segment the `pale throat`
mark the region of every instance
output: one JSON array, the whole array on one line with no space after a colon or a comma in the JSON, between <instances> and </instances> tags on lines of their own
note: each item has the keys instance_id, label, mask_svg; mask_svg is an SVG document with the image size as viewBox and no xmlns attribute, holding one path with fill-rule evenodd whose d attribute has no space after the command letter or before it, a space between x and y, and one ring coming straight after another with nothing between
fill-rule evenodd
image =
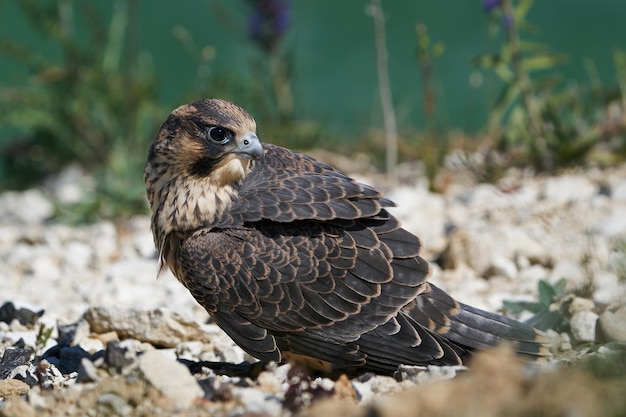
<instances>
[{"instance_id":1,"label":"pale throat","mask_svg":"<svg viewBox=\"0 0 626 417\"><path fill-rule=\"evenodd\" d=\"M237 188L250 169L250 160L233 157L225 161L213 170L208 176L199 178L182 175L177 176L166 182L162 182L156 196L157 203L153 210L153 224L156 230L157 245L161 246L166 236L173 232L187 232L202 228L210 228L230 207L237 194Z\"/></svg>"}]
</instances>

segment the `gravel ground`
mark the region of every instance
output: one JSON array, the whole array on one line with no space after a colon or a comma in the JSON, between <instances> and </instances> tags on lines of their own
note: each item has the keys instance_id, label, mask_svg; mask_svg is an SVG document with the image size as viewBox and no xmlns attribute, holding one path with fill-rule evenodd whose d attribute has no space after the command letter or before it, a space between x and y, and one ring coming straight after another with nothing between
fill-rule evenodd
<instances>
[{"instance_id":1,"label":"gravel ground","mask_svg":"<svg viewBox=\"0 0 626 417\"><path fill-rule=\"evenodd\" d=\"M321 415L419 415L418 409L429 415L528 415L549 410L559 416L575 408L579 415L626 415L626 360L623 355L626 338L626 165L612 168L571 171L555 177L535 177L513 170L497 185L463 185L453 180L442 195L429 193L424 182L395 188L387 194L399 205L394 211L406 228L422 237L425 255L433 261L433 280L461 301L492 311L501 311L504 300L537 302L540 281L556 286L558 281L565 278L564 294L546 301L559 320L557 331L552 331L556 360L537 371L521 365L505 350L479 356L469 372L460 367L402 368L394 378L368 374L355 378L311 378L287 364L265 368L223 366L252 360L215 326L183 287L167 272L159 277L148 217L139 216L119 224L104 222L78 227L49 222L54 210L52 199L80 199L82 182L72 170L46 188L0 195L0 416L167 415ZM606 372L595 362L602 357L611 364ZM580 361L580 365L564 368L562 361ZM532 312L521 312L518 317L532 320ZM499 391L499 395L486 396L489 391ZM375 177L361 180L376 183Z\"/></svg>"}]
</instances>

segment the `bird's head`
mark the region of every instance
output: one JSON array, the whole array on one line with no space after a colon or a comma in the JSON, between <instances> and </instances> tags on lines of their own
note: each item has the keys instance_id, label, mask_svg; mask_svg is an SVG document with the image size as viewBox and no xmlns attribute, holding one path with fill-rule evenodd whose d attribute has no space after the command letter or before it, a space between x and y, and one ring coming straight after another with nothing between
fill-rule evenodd
<instances>
[{"instance_id":1,"label":"bird's head","mask_svg":"<svg viewBox=\"0 0 626 417\"><path fill-rule=\"evenodd\" d=\"M233 183L242 179L250 166L250 160L262 158L263 150L256 133L256 124L253 118L239 106L221 99L207 99L179 107L170 114L157 135L148 155L147 168L158 168L159 175L170 175L176 177L183 175L194 179L211 178L214 182L224 184Z\"/></svg>"},{"instance_id":2,"label":"bird's head","mask_svg":"<svg viewBox=\"0 0 626 417\"><path fill-rule=\"evenodd\" d=\"M187 231L209 224L227 208L236 193L236 188L249 172L254 161L263 157L263 148L256 134L256 124L253 118L239 106L221 99L207 99L179 107L170 114L158 133L150 149L145 169L145 179L148 199L153 213L153 230L157 245L163 245L164 235L174 231Z\"/></svg>"}]
</instances>

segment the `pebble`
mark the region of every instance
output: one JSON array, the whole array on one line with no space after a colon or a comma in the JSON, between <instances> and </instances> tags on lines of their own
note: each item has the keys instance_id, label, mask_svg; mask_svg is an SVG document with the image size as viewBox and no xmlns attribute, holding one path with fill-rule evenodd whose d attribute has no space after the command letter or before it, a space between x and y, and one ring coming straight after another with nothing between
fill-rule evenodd
<instances>
[{"instance_id":1,"label":"pebble","mask_svg":"<svg viewBox=\"0 0 626 417\"><path fill-rule=\"evenodd\" d=\"M97 403L97 409L98 415L105 415L128 416L132 415L133 411L132 407L125 399L118 395L114 393L104 393L98 398Z\"/></svg>"},{"instance_id":2,"label":"pebble","mask_svg":"<svg viewBox=\"0 0 626 417\"><path fill-rule=\"evenodd\" d=\"M0 379L0 398L5 399L11 397L15 397L20 396L25 394L29 391L30 387L27 383L14 379Z\"/></svg>"},{"instance_id":3,"label":"pebble","mask_svg":"<svg viewBox=\"0 0 626 417\"><path fill-rule=\"evenodd\" d=\"M571 331L574 339L580 342L594 342L596 339L596 327L599 315L591 311L578 311L571 316L570 323Z\"/></svg>"},{"instance_id":4,"label":"pebble","mask_svg":"<svg viewBox=\"0 0 626 417\"><path fill-rule=\"evenodd\" d=\"M599 326L604 336L611 341L622 342L626 343L626 304L622 303L617 303L610 306L602 313L599 319Z\"/></svg>"},{"instance_id":5,"label":"pebble","mask_svg":"<svg viewBox=\"0 0 626 417\"><path fill-rule=\"evenodd\" d=\"M589 199L597 193L597 188L585 175L571 174L567 174L557 177L553 177L546 179L544 191L544 198L549 199L552 201L563 204L576 200L585 200Z\"/></svg>"},{"instance_id":6,"label":"pebble","mask_svg":"<svg viewBox=\"0 0 626 417\"><path fill-rule=\"evenodd\" d=\"M150 310L144 310L134 309L122 310L112 307L91 307L84 313L84 318L90 325L91 331L97 333L106 333L114 330L122 338L129 338L164 347L176 347L180 342L188 341L207 340L207 336L198 323L182 316L165 308Z\"/></svg>"},{"instance_id":7,"label":"pebble","mask_svg":"<svg viewBox=\"0 0 626 417\"><path fill-rule=\"evenodd\" d=\"M138 360L138 366L148 382L156 388L172 402L175 409L183 410L189 407L197 399L203 397L204 393L193 376L189 372L185 366L177 362L167 355L157 350L153 350L143 353Z\"/></svg>"},{"instance_id":8,"label":"pebble","mask_svg":"<svg viewBox=\"0 0 626 417\"><path fill-rule=\"evenodd\" d=\"M87 358L83 358L77 371L76 382L82 383L87 382L97 382L101 379L98 375L97 370L95 366L91 360Z\"/></svg>"},{"instance_id":9,"label":"pebble","mask_svg":"<svg viewBox=\"0 0 626 417\"><path fill-rule=\"evenodd\" d=\"M24 225L41 223L51 217L54 211L54 205L39 189L31 189L21 192L7 192L0 195L0 217L3 223L15 223Z\"/></svg>"},{"instance_id":10,"label":"pebble","mask_svg":"<svg viewBox=\"0 0 626 417\"><path fill-rule=\"evenodd\" d=\"M618 277L615 273L608 271L597 271L594 275L594 286L593 299L595 303L607 305L621 300L626 299L626 285L620 281Z\"/></svg>"}]
</instances>

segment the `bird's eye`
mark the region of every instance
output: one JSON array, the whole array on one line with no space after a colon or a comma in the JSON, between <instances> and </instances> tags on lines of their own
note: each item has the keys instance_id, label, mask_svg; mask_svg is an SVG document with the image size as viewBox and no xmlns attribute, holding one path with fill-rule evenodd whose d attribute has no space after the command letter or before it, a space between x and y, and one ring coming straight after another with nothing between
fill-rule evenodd
<instances>
[{"instance_id":1,"label":"bird's eye","mask_svg":"<svg viewBox=\"0 0 626 417\"><path fill-rule=\"evenodd\" d=\"M209 127L208 133L208 137L213 141L219 144L223 144L229 141L231 137L231 132L226 129L217 126Z\"/></svg>"}]
</instances>

